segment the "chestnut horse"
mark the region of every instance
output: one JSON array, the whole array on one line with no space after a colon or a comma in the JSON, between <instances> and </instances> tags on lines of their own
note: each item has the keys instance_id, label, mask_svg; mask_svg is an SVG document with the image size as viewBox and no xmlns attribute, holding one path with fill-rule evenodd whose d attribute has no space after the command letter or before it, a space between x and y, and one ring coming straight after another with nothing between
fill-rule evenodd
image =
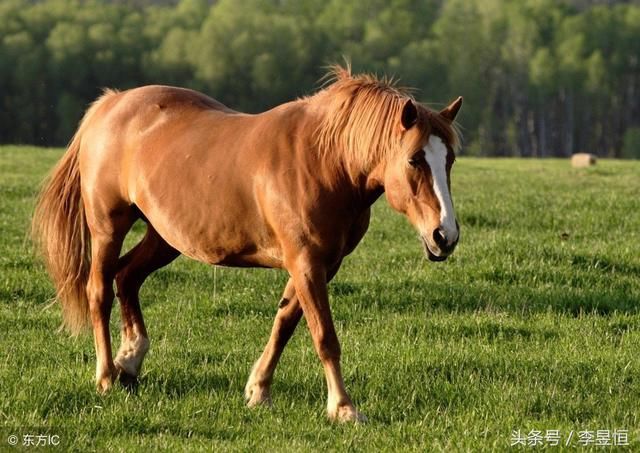
<instances>
[{"instance_id":1,"label":"chestnut horse","mask_svg":"<svg viewBox=\"0 0 640 453\"><path fill-rule=\"evenodd\" d=\"M460 236L450 193L450 172L459 138L452 124L462 102L460 97L440 112L429 110L391 82L366 75L352 76L350 71L336 66L331 83L315 94L255 115L237 112L196 91L164 86L148 86L119 92L109 90L89 108L68 148L44 186L34 214L33 231L60 299L66 326L75 334L90 324L93 328L97 359L96 378L98 392L107 391L118 376L123 383L134 382L150 345L139 302L139 289L149 275L182 254L212 265L285 268L290 276L279 305L269 341L252 370L244 392L249 406L270 402L270 386L277 361L303 314L325 373L328 390L328 414L331 419L364 421L346 392L340 369L340 348L331 315L326 286L338 270L344 257L356 247L368 228L371 205L384 191L392 208L406 215L418 232L430 260L443 261L454 249ZM114 279L122 313L122 342L114 360L112 354L109 321L114 295ZM132 250L120 257L123 240L137 218L147 223L146 235Z\"/></svg>"}]
</instances>

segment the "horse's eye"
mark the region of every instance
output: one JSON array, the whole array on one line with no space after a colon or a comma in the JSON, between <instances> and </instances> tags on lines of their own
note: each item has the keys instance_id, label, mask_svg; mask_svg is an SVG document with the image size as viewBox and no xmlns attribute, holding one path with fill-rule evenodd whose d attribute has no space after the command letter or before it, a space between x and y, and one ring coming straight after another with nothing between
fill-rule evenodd
<instances>
[{"instance_id":1,"label":"horse's eye","mask_svg":"<svg viewBox=\"0 0 640 453\"><path fill-rule=\"evenodd\" d=\"M421 150L417 152L409 159L409 164L414 167L416 167L420 166L420 164L424 162L424 154L422 150Z\"/></svg>"}]
</instances>

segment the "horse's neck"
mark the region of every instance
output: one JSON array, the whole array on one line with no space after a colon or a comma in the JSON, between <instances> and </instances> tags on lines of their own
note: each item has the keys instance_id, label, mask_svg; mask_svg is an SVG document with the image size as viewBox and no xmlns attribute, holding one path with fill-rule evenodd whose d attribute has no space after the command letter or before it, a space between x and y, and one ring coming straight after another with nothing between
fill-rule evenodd
<instances>
[{"instance_id":1,"label":"horse's neck","mask_svg":"<svg viewBox=\"0 0 640 453\"><path fill-rule=\"evenodd\" d=\"M384 192L383 178L384 176L384 165L378 164L370 173L362 177L363 181L359 189L363 195L363 201L369 208Z\"/></svg>"},{"instance_id":2,"label":"horse's neck","mask_svg":"<svg viewBox=\"0 0 640 453\"><path fill-rule=\"evenodd\" d=\"M379 198L384 191L383 183L384 166L377 163L371 171L354 171L354 167L343 160L339 150L326 150L322 151L318 149L315 135L324 117L327 113L324 108L322 97L317 95L312 98L303 99L297 102L305 102L305 124L303 128L309 141L307 146L315 151L320 160L319 165L323 169L317 172L317 176L323 178L327 186L330 190L349 195L358 206L367 209Z\"/></svg>"},{"instance_id":3,"label":"horse's neck","mask_svg":"<svg viewBox=\"0 0 640 453\"><path fill-rule=\"evenodd\" d=\"M344 167L338 167L333 174L336 177L329 184L330 189L336 193L348 198L351 209L363 211L370 208L373 203L384 193L383 179L384 171L383 166L379 165L371 173L367 174L350 175Z\"/></svg>"}]
</instances>

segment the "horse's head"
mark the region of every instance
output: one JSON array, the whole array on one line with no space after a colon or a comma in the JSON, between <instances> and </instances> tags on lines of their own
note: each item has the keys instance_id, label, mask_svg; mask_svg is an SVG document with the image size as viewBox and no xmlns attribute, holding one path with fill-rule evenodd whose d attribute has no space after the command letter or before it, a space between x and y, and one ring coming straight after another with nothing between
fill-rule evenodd
<instances>
[{"instance_id":1,"label":"horse's head","mask_svg":"<svg viewBox=\"0 0 640 453\"><path fill-rule=\"evenodd\" d=\"M454 148L457 140L452 124L462 104L462 98L460 97L440 112L429 111L408 99L404 105L399 122L402 129L401 152L394 153L395 157L387 161L383 182L388 201L394 209L406 215L419 233L429 259L433 261L443 261L454 251L459 238L459 226L456 219L450 192L450 172L455 159Z\"/></svg>"}]
</instances>

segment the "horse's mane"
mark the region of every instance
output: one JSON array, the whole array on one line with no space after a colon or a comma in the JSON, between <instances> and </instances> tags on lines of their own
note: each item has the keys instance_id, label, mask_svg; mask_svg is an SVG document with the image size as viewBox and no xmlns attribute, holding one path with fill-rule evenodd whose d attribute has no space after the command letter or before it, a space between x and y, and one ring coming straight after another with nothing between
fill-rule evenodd
<instances>
[{"instance_id":1,"label":"horse's mane","mask_svg":"<svg viewBox=\"0 0 640 453\"><path fill-rule=\"evenodd\" d=\"M321 105L324 113L316 133L316 143L321 154L328 158L339 158L350 169L370 170L374 164L390 157L401 148L402 130L399 123L401 112L407 100L412 99L418 110L418 126L422 128L424 134L435 133L456 149L459 144L459 135L455 127L435 112L415 101L408 89L399 87L394 79L378 78L370 74L352 75L349 67L333 66L325 78L331 83L308 100L317 100Z\"/></svg>"}]
</instances>

